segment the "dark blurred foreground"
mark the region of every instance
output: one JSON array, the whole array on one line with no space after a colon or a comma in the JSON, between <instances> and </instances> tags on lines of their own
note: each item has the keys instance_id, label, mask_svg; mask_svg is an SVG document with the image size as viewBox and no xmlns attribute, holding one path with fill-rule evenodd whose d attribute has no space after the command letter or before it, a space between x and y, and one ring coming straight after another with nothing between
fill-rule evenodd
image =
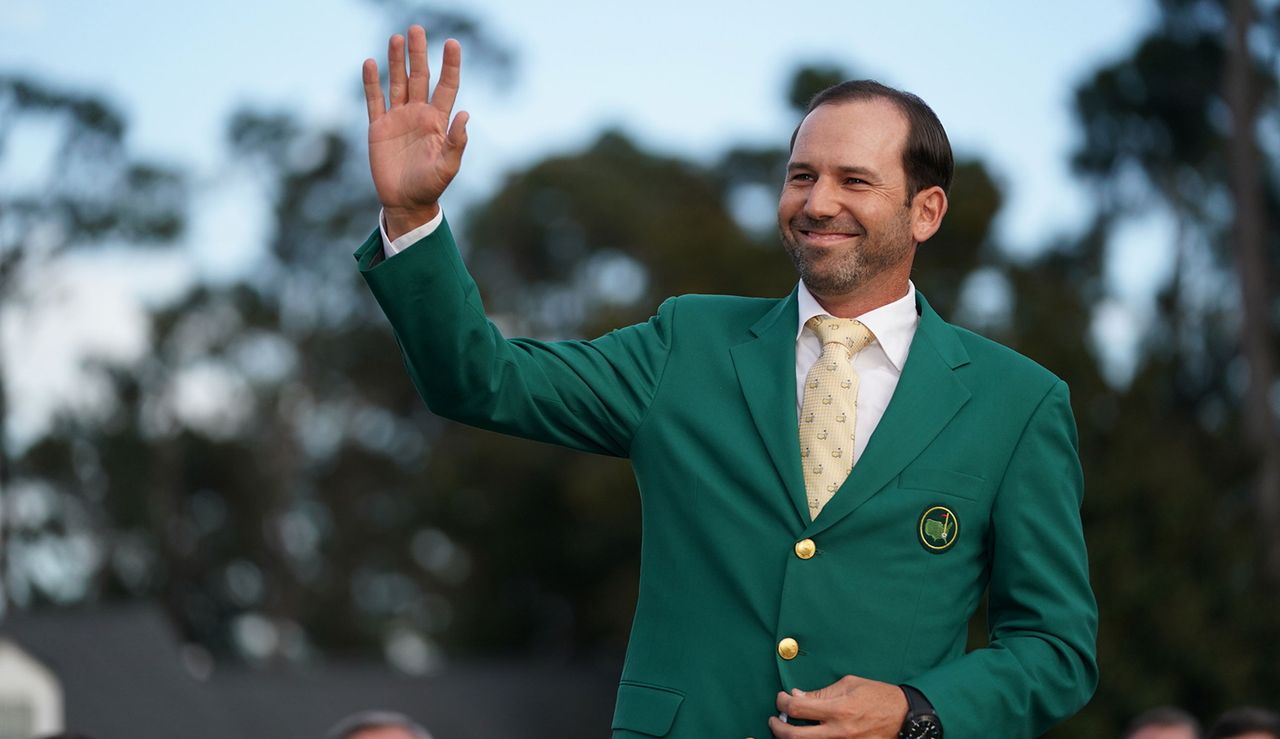
<instances>
[{"instance_id":1,"label":"dark blurred foreground","mask_svg":"<svg viewBox=\"0 0 1280 739\"><path fill-rule=\"evenodd\" d=\"M48 676L14 658L15 648L55 674L65 708L65 728L98 739L277 739L284 737L320 739L342 717L372 707L397 710L418 720L438 739L492 739L499 736L527 739L568 739L607 736L619 670L528 662L459 662L428 676L410 677L390 671L376 659L326 659L311 664L258 668L215 664L200 647L179 644L162 610L151 606L133 605L19 614L0 629L0 671L36 686ZM30 739L33 726L22 732L21 718L0 703L0 737Z\"/></svg>"}]
</instances>

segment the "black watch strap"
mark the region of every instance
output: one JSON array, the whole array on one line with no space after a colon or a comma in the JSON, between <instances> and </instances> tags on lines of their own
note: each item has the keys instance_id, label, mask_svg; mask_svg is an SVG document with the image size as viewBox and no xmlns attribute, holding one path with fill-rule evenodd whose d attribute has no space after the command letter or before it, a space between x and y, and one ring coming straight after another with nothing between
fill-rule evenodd
<instances>
[{"instance_id":1,"label":"black watch strap","mask_svg":"<svg viewBox=\"0 0 1280 739\"><path fill-rule=\"evenodd\" d=\"M908 704L908 713L935 713L934 709L930 701L917 689L909 685L900 685L906 697Z\"/></svg>"},{"instance_id":2,"label":"black watch strap","mask_svg":"<svg viewBox=\"0 0 1280 739\"><path fill-rule=\"evenodd\" d=\"M907 714L899 735L903 739L942 739L942 725L930 701L917 689L909 685L900 685L908 704Z\"/></svg>"}]
</instances>

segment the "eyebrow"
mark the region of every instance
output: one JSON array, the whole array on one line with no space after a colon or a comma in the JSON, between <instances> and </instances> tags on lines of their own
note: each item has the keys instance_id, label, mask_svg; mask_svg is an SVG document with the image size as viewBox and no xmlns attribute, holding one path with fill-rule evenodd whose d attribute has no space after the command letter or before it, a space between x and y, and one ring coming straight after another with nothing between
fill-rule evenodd
<instances>
[{"instance_id":1,"label":"eyebrow","mask_svg":"<svg viewBox=\"0 0 1280 739\"><path fill-rule=\"evenodd\" d=\"M848 174L859 175L876 179L880 179L879 174L874 170L863 166L851 165L843 165L836 167L836 171L842 174ZM790 162L787 167L787 171L797 170L795 169L817 170L818 168L813 165L806 162Z\"/></svg>"}]
</instances>

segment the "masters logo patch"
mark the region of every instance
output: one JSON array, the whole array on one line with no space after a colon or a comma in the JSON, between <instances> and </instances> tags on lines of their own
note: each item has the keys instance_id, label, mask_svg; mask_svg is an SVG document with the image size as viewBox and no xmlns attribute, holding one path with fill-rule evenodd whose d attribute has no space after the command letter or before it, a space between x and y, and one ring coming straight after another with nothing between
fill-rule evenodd
<instances>
[{"instance_id":1,"label":"masters logo patch","mask_svg":"<svg viewBox=\"0 0 1280 739\"><path fill-rule=\"evenodd\" d=\"M955 514L950 508L940 505L934 505L927 508L920 516L918 527L919 540L925 549L933 553L940 553L949 549L957 540L960 530L959 521Z\"/></svg>"}]
</instances>

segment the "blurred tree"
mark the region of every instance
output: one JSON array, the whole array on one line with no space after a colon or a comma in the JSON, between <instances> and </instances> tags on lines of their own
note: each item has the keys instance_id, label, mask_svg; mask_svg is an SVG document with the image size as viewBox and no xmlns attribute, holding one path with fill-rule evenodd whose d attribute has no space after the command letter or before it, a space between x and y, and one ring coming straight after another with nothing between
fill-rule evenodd
<instances>
[{"instance_id":1,"label":"blurred tree","mask_svg":"<svg viewBox=\"0 0 1280 739\"><path fill-rule=\"evenodd\" d=\"M1094 736L1112 732L1140 710L1162 703L1180 704L1208 719L1230 705L1271 700L1280 688L1273 666L1280 657L1276 642L1277 524L1280 477L1274 398L1275 298L1268 283L1280 256L1276 237L1266 225L1277 216L1275 151L1263 154L1257 133L1272 137L1280 115L1275 102L1278 15L1235 0L1162 0L1155 26L1127 57L1101 68L1077 90L1076 109L1084 135L1073 164L1097 185L1097 218L1089 232L1059 253L1059 269L1081 298L1058 315L1099 317L1112 296L1102 268L1123 227L1152 215L1173 222L1172 267L1159 287L1133 376L1112 388L1071 375L1089 491L1085 511L1102 617L1099 647L1103 681L1091 706L1054 736ZM1019 286L1017 316L1021 319L1027 292ZM1082 337L1088 326L1071 326L1068 335ZM1108 349L1093 349L1105 365Z\"/></svg>"},{"instance_id":2,"label":"blurred tree","mask_svg":"<svg viewBox=\"0 0 1280 739\"><path fill-rule=\"evenodd\" d=\"M441 10L439 4L417 0L367 0L370 4L379 7L393 32L403 33L412 24L424 25L430 35L428 41L432 48L439 48L445 38L457 38L467 50L466 64L469 78L484 77L504 87L513 80L518 66L515 52L474 14L449 10Z\"/></svg>"},{"instance_id":3,"label":"blurred tree","mask_svg":"<svg viewBox=\"0 0 1280 739\"><path fill-rule=\"evenodd\" d=\"M94 248L121 242L136 245L171 245L182 228L187 195L184 180L176 169L138 160L124 144L125 118L99 96L67 90L27 77L0 74L0 165L15 171L41 171L44 177L9 183L0 196L0 318L10 315L53 274L57 258L67 250ZM38 574L49 566L40 564L66 555L65 547L84 548L84 530L68 531L64 525L77 519L75 514L62 519L63 527L45 525L58 516L50 512L25 519L20 515L0 515L0 615L5 609L17 583L23 597L70 597L63 588ZM16 513L37 509L82 511L82 505L69 490L59 494L36 485L22 485L13 461L5 374L6 358L0 352L0 509ZM10 498L17 489L28 506Z\"/></svg>"},{"instance_id":4,"label":"blurred tree","mask_svg":"<svg viewBox=\"0 0 1280 739\"><path fill-rule=\"evenodd\" d=\"M1263 547L1264 566L1273 585L1280 585L1280 543L1273 534L1280 530L1280 428L1276 424L1274 341L1276 304L1270 272L1277 259L1268 257L1269 222L1268 193L1274 205L1273 171L1267 171L1258 139L1259 115L1267 105L1275 115L1275 64L1280 46L1273 43L1263 59L1256 58L1250 39L1256 29L1271 31L1267 35L1274 39L1280 27L1274 23L1270 29L1259 23L1261 15L1253 0L1231 0L1228 9L1227 56L1223 94L1232 119L1227 154L1228 181L1234 205L1233 260L1239 288L1242 317L1240 351L1250 371L1244 398L1244 431L1257 461L1252 490Z\"/></svg>"},{"instance_id":5,"label":"blurred tree","mask_svg":"<svg viewBox=\"0 0 1280 739\"><path fill-rule=\"evenodd\" d=\"M430 499L419 494L427 442L439 425L417 401L394 351L388 351L386 324L353 269L349 254L375 223L377 204L368 180L363 121L349 130L317 129L289 114L245 110L228 122L228 144L233 165L255 173L272 216L263 257L240 284L199 286L153 316L152 349L135 365L98 367L115 390L112 415L101 421L66 416L20 460L24 476L57 490L93 489L98 578L88 597L160 596L189 637L257 659L304 659L313 643L330 649L382 648L405 669L429 668L433 656L429 636L449 622L449 602L435 591L455 588L467 574L466 553L434 525ZM472 61L489 70L510 65L509 55L466 16L432 10L413 17L466 42ZM84 188L93 173L83 166L67 175L71 186Z\"/></svg>"},{"instance_id":6,"label":"blurred tree","mask_svg":"<svg viewBox=\"0 0 1280 739\"><path fill-rule=\"evenodd\" d=\"M800 67L792 76L787 95L787 100L792 110L799 114L803 114L816 94L831 86L853 78L852 74L844 67L832 64L813 64Z\"/></svg>"}]
</instances>

